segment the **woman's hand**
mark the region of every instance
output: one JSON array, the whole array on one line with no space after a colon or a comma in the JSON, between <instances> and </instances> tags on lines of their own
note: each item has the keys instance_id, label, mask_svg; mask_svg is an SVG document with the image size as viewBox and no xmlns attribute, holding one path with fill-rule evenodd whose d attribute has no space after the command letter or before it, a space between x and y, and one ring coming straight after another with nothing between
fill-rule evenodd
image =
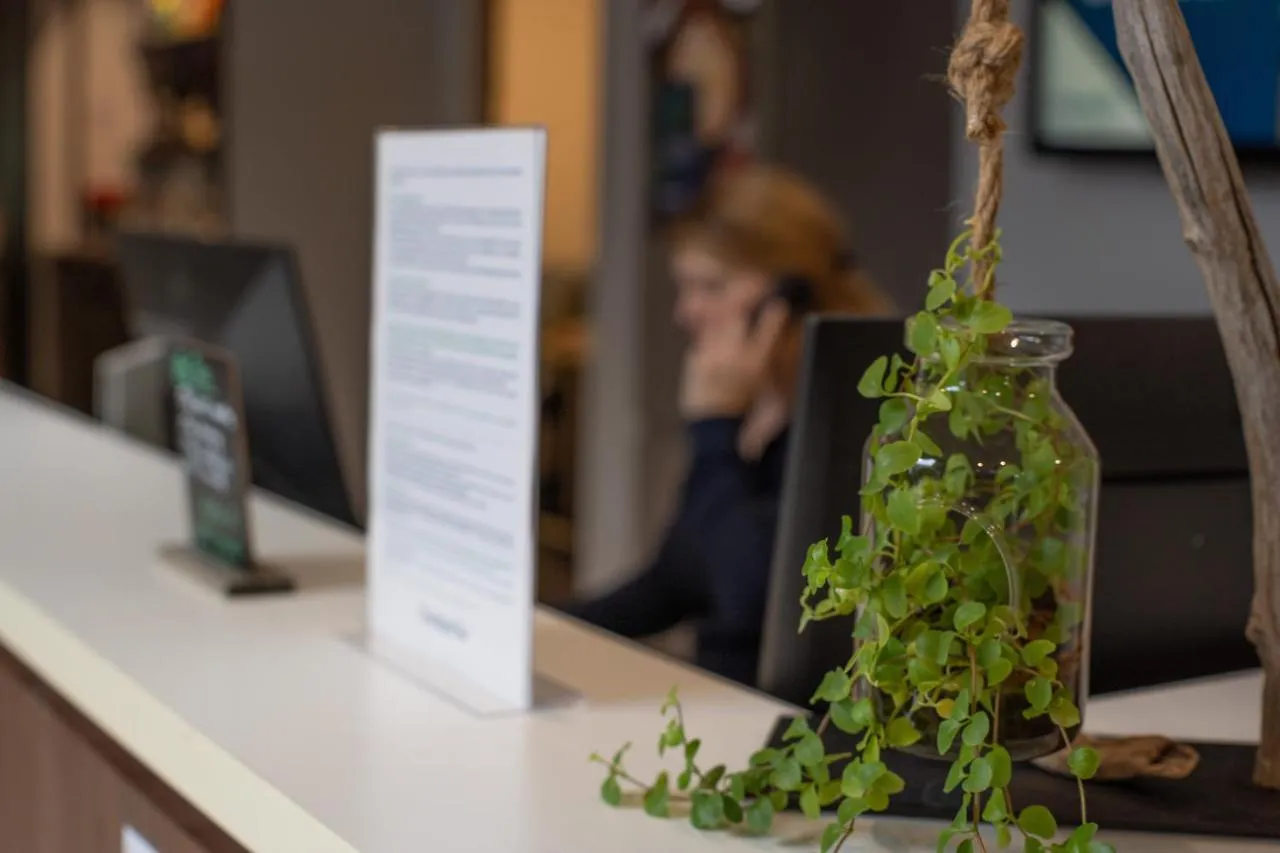
<instances>
[{"instance_id":1,"label":"woman's hand","mask_svg":"<svg viewBox=\"0 0 1280 853\"><path fill-rule=\"evenodd\" d=\"M790 311L782 301L772 300L764 308L753 328L746 315L734 323L707 330L686 354L680 398L680 411L687 421L700 420L715 417L740 417L749 411L766 378L774 350L787 324Z\"/></svg>"}]
</instances>

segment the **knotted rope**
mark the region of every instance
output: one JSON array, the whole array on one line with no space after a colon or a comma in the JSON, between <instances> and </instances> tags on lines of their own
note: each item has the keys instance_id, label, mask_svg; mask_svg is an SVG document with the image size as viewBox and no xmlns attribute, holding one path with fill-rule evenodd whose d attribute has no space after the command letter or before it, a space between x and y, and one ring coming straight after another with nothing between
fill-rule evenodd
<instances>
[{"instance_id":1,"label":"knotted rope","mask_svg":"<svg viewBox=\"0 0 1280 853\"><path fill-rule=\"evenodd\" d=\"M1009 20L1010 0L973 0L969 19L950 57L948 76L951 87L966 106L966 137L979 146L979 174L973 216L970 222L972 230L971 244L977 252L972 271L977 292L988 298L993 288L991 255L983 252L993 241L1003 188L1003 134L1006 128L1000 112L1013 96L1016 76L1021 61L1024 39L1022 31Z\"/></svg>"}]
</instances>

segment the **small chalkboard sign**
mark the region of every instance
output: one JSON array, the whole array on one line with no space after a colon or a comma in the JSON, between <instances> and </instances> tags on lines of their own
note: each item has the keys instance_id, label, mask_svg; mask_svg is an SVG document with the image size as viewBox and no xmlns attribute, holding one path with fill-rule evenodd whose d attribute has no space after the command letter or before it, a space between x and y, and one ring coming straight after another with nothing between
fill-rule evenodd
<instances>
[{"instance_id":1,"label":"small chalkboard sign","mask_svg":"<svg viewBox=\"0 0 1280 853\"><path fill-rule=\"evenodd\" d=\"M174 343L168 355L169 386L172 397L173 437L186 474L191 535L188 544L164 549L177 565L230 595L285 591L294 588L291 579L253 559L249 511L250 465L238 373L233 358L223 350L194 340Z\"/></svg>"}]
</instances>

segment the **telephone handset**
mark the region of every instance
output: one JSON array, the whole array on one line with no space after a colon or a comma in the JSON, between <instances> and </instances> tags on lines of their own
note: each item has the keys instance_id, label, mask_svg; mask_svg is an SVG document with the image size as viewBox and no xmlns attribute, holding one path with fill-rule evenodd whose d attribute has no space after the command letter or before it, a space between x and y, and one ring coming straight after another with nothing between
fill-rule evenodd
<instances>
[{"instance_id":1,"label":"telephone handset","mask_svg":"<svg viewBox=\"0 0 1280 853\"><path fill-rule=\"evenodd\" d=\"M766 305L774 301L780 301L785 304L792 319L809 312L813 306L814 298L812 282L807 277L799 275L785 275L776 282L772 293L753 308L750 319L751 329L756 326Z\"/></svg>"}]
</instances>

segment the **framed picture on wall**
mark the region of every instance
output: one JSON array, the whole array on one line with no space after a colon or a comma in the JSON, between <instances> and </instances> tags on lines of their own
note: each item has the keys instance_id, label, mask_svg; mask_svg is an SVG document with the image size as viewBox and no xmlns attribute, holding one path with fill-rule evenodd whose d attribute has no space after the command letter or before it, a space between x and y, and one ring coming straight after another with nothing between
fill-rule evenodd
<instances>
[{"instance_id":1,"label":"framed picture on wall","mask_svg":"<svg viewBox=\"0 0 1280 853\"><path fill-rule=\"evenodd\" d=\"M756 155L756 117L752 98L749 30L760 2L756 0L650 0L647 10L653 102L651 119L652 137L652 215L658 225L686 213L720 172Z\"/></svg>"}]
</instances>

